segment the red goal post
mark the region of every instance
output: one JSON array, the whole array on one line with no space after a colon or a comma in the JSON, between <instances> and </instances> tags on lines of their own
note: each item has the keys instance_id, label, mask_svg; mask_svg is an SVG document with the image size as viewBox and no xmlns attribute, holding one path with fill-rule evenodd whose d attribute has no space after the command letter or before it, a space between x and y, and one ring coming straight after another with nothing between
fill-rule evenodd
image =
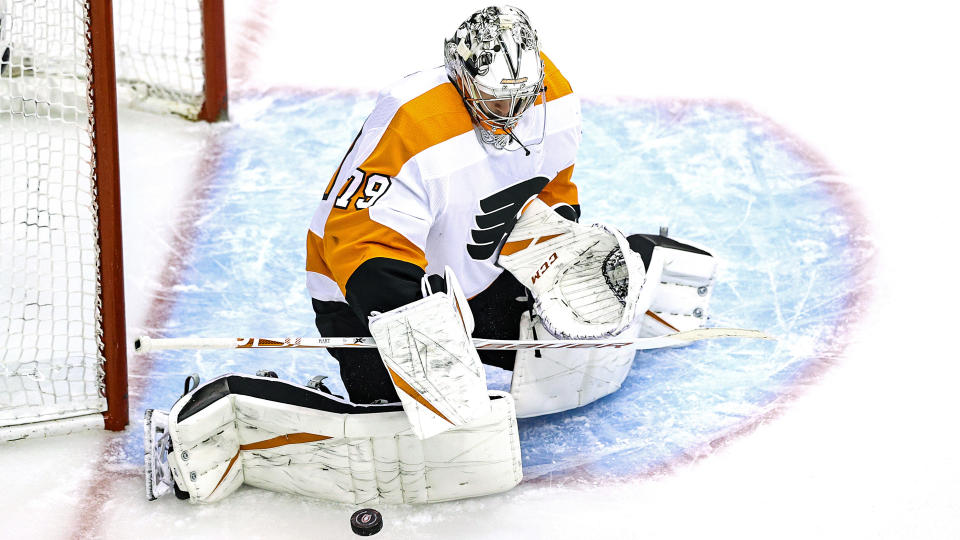
<instances>
[{"instance_id":1,"label":"red goal post","mask_svg":"<svg viewBox=\"0 0 960 540\"><path fill-rule=\"evenodd\" d=\"M129 422L129 408L127 388L127 361L124 299L121 206L119 179L118 132L112 13L111 0L88 0L90 25L91 97L94 158L93 177L99 233L100 322L102 335L103 389L107 409L103 412L105 429L121 431Z\"/></svg>"}]
</instances>

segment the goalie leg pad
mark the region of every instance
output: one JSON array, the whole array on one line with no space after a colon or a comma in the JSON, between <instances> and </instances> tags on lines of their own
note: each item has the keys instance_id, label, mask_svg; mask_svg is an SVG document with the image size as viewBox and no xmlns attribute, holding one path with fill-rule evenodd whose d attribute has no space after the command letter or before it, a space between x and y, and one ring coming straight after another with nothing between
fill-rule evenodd
<instances>
[{"instance_id":1,"label":"goalie leg pad","mask_svg":"<svg viewBox=\"0 0 960 540\"><path fill-rule=\"evenodd\" d=\"M384 363L389 372L414 431L419 438L424 439L489 414L490 407L487 395L485 373L471 336L473 321L469 306L454 276L448 267L445 277L447 292L432 292L428 280L424 281L424 298L388 312L371 317L369 327Z\"/></svg>"},{"instance_id":2,"label":"goalie leg pad","mask_svg":"<svg viewBox=\"0 0 960 540\"><path fill-rule=\"evenodd\" d=\"M637 351L613 348L567 350L559 349L529 350L517 350L510 392L514 398L517 416L523 418L561 412L589 404L619 389L628 374ZM525 314L521 320L520 339L544 339L545 329L537 316L532 322L529 314Z\"/></svg>"},{"instance_id":3,"label":"goalie leg pad","mask_svg":"<svg viewBox=\"0 0 960 540\"><path fill-rule=\"evenodd\" d=\"M170 457L174 478L195 503L215 502L227 496L244 483L266 489L352 504L403 503L426 503L460 499L506 491L521 481L519 440L513 401L509 394L494 391L489 394L489 414L424 441L415 436L400 404L355 405L317 391L277 379L227 375L206 383L178 401L169 413L169 430L172 442Z\"/></svg>"},{"instance_id":4,"label":"goalie leg pad","mask_svg":"<svg viewBox=\"0 0 960 540\"><path fill-rule=\"evenodd\" d=\"M713 293L718 264L713 255L701 247L658 235L633 235L628 238L631 248L640 253L645 259L659 253L664 262L659 284L648 311L639 313L635 323L638 327L638 337L652 337L704 327L709 315L709 304Z\"/></svg>"}]
</instances>

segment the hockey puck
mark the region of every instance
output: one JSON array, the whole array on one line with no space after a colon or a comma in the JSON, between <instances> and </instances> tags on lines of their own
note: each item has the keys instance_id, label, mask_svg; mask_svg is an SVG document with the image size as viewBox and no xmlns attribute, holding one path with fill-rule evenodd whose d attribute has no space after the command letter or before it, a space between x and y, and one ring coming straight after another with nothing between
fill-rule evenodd
<instances>
[{"instance_id":1,"label":"hockey puck","mask_svg":"<svg viewBox=\"0 0 960 540\"><path fill-rule=\"evenodd\" d=\"M351 527L354 533L361 536L370 536L375 534L382 529L383 523L381 514L376 510L369 508L357 510L352 516L350 520Z\"/></svg>"}]
</instances>

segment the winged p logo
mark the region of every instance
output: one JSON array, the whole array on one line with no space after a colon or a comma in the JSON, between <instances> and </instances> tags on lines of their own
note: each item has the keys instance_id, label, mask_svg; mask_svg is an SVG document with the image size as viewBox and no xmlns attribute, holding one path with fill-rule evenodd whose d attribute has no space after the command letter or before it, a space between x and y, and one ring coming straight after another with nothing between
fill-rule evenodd
<instances>
[{"instance_id":1,"label":"winged p logo","mask_svg":"<svg viewBox=\"0 0 960 540\"><path fill-rule=\"evenodd\" d=\"M508 187L483 199L479 203L480 209L483 213L475 216L476 228L471 230L471 238L473 243L467 244L467 252L474 260L484 260L493 256L502 239L508 235L515 224L524 205L530 198L539 194L550 181L545 177L536 177Z\"/></svg>"}]
</instances>

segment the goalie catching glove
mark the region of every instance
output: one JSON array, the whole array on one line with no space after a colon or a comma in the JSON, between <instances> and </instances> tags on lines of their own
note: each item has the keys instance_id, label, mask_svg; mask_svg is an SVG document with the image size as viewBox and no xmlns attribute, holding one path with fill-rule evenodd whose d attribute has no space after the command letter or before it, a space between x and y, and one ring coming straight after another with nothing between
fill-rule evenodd
<instances>
[{"instance_id":1,"label":"goalie catching glove","mask_svg":"<svg viewBox=\"0 0 960 540\"><path fill-rule=\"evenodd\" d=\"M606 313L605 323L591 326L629 338L659 336L702 327L707 318L717 267L715 258L702 248L668 238L663 228L660 235L637 234L624 240L618 231L601 226L583 226L560 218L536 200L524 213L508 238L500 257L501 264L531 289L536 297L535 316L522 318L520 339L544 339L544 329L557 337L584 336L589 323L597 319L596 312ZM583 406L617 390L626 378L636 351L625 349L598 348L585 350L552 349L539 351L526 350L517 352L511 387L518 418L559 412ZM618 312L616 301L625 289L627 293ZM624 279L632 282L640 291L622 285ZM549 264L534 266L545 256ZM638 268L634 266L637 256L642 261ZM626 254L621 263L620 253Z\"/></svg>"},{"instance_id":2,"label":"goalie catching glove","mask_svg":"<svg viewBox=\"0 0 960 540\"><path fill-rule=\"evenodd\" d=\"M532 292L535 300L534 308L544 327L558 339L597 339L617 335L633 322L636 313L644 313L651 304L662 268L662 253L656 250L646 269L640 255L631 249L627 240L618 230L600 224L586 225L566 220L537 198L533 199L524 210L501 250L498 262Z\"/></svg>"}]
</instances>

